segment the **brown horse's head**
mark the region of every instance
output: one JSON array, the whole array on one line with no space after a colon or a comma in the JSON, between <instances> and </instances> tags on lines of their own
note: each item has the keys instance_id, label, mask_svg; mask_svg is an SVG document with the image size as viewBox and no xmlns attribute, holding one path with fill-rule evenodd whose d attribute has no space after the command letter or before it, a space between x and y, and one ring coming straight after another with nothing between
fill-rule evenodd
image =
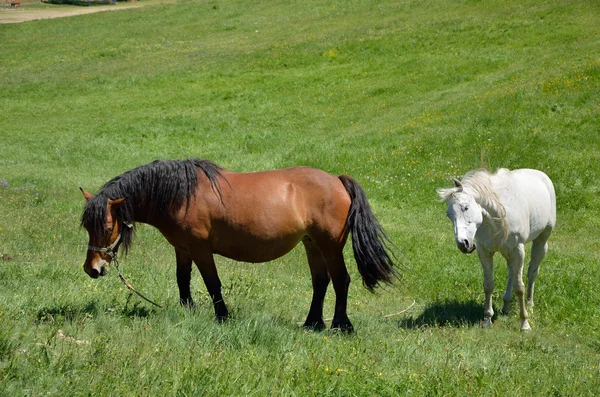
<instances>
[{"instance_id":1,"label":"brown horse's head","mask_svg":"<svg viewBox=\"0 0 600 397\"><path fill-rule=\"evenodd\" d=\"M89 238L87 255L83 266L84 270L90 277L95 278L106 275L108 271L108 266L114 257L121 242L121 222L117 221L117 211L121 206L126 198L121 198L113 200L100 196L95 197L82 189L81 190L87 202L82 220L82 224L88 232Z\"/></svg>"}]
</instances>

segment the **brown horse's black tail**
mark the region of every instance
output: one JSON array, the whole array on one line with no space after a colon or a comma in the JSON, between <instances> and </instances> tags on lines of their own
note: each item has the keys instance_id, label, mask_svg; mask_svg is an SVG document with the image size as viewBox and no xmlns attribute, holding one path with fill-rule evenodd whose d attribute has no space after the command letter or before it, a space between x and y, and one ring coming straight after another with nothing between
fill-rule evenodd
<instances>
[{"instance_id":1,"label":"brown horse's black tail","mask_svg":"<svg viewBox=\"0 0 600 397\"><path fill-rule=\"evenodd\" d=\"M340 179L351 198L351 204L347 220L346 228L351 232L354 255L358 268L363 280L363 284L371 293L381 282L392 284L396 276L389 245L393 245L372 212L364 190L360 186L354 179L346 175L340 175Z\"/></svg>"}]
</instances>

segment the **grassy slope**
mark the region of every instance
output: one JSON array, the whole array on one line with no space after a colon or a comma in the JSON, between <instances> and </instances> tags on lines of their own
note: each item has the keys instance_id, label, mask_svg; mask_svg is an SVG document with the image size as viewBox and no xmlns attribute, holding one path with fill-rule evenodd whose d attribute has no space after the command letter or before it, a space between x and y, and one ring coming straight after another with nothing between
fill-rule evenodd
<instances>
[{"instance_id":1,"label":"grassy slope","mask_svg":"<svg viewBox=\"0 0 600 397\"><path fill-rule=\"evenodd\" d=\"M0 26L0 149L0 178L10 185L0 189L0 253L8 253L12 259L0 262L0 394L72 393L135 394L242 394L278 391L288 394L452 394L479 393L592 394L599 389L598 231L600 79L598 5L588 2L409 2L319 1L301 2L191 1L124 11ZM157 158L194 157L208 158L235 171L258 170L302 164L353 175L366 189L378 217L400 247L405 277L398 287L372 296L362 288L349 250L348 263L353 279L348 310L358 332L350 338L326 333L305 333L295 325L305 317L311 296L308 270L300 248L271 264L251 265L218 258L226 299L236 318L223 326L216 325L200 278L195 272L192 286L201 306L192 313L178 308L172 250L154 229L140 228L133 251L122 265L131 282L167 307L158 311L129 297L114 276L92 281L81 271L86 235L77 226L83 202L77 186L93 191L114 175ZM559 225L540 273L532 334L519 334L516 313L497 319L494 330L484 332L477 325L483 309L482 275L475 257L461 255L453 246L451 229L434 189L480 165L541 168L554 180L559 200ZM496 302L500 300L507 270L498 258ZM405 309L415 299L416 304L408 313L387 319L382 316ZM326 301L326 313L333 312L332 290ZM91 342L80 346L62 335Z\"/></svg>"}]
</instances>

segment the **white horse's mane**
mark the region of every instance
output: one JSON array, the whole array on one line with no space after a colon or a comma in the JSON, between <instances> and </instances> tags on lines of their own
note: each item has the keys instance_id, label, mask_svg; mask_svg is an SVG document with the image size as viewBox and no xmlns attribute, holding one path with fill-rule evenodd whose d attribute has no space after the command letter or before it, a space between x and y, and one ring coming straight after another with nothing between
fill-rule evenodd
<instances>
[{"instance_id":1,"label":"white horse's mane","mask_svg":"<svg viewBox=\"0 0 600 397\"><path fill-rule=\"evenodd\" d=\"M490 177L492 174L485 169L471 170L464 176L460 182L461 186L445 189L439 189L438 192L442 201L448 201L457 193L463 192L472 196L479 205L489 213L489 220L498 228L498 232L503 234L503 240L507 240L509 229L508 222L506 216L506 211L497 194L493 188ZM495 175L511 172L507 169L502 168L497 170Z\"/></svg>"}]
</instances>

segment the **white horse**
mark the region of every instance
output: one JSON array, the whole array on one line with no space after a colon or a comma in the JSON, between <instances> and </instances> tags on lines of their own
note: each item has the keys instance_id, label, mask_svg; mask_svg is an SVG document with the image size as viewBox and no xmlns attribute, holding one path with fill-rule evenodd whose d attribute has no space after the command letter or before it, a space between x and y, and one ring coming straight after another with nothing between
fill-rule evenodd
<instances>
[{"instance_id":1,"label":"white horse","mask_svg":"<svg viewBox=\"0 0 600 397\"><path fill-rule=\"evenodd\" d=\"M448 204L447 216L453 221L456 244L462 253L470 253L476 249L483 269L484 278L485 305L483 326L490 327L493 314L492 295L494 285L493 274L493 254L499 251L508 263L508 281L503 298L504 302L502 313L509 313L513 287L520 306L521 330L530 330L527 311L524 298L525 288L522 278L522 273L525 255L524 245L532 240L531 260L528 269L527 304L532 311L534 287L540 264L548 249L547 241L556 223L556 201L554 187L548 176L541 171L529 169L510 170L501 168L494 174L482 170L472 171L463 177L462 182L454 180L454 188L438 189L439 197Z\"/></svg>"}]
</instances>

